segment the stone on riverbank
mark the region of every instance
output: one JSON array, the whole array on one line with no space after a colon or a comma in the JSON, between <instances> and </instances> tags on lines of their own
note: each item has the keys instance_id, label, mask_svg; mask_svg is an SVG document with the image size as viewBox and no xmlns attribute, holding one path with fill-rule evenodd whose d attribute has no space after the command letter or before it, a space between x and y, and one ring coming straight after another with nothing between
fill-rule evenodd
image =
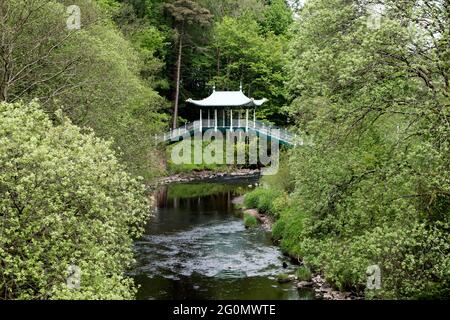
<instances>
[{"instance_id":1,"label":"stone on riverbank","mask_svg":"<svg viewBox=\"0 0 450 320\"><path fill-rule=\"evenodd\" d=\"M314 283L311 281L301 281L297 283L297 288L301 289L302 288L309 288L313 287Z\"/></svg>"},{"instance_id":2,"label":"stone on riverbank","mask_svg":"<svg viewBox=\"0 0 450 320\"><path fill-rule=\"evenodd\" d=\"M241 205L241 207L244 203L245 196L244 198L244 196L240 196L232 199L232 204L237 205Z\"/></svg>"},{"instance_id":3,"label":"stone on riverbank","mask_svg":"<svg viewBox=\"0 0 450 320\"><path fill-rule=\"evenodd\" d=\"M283 283L288 283L292 281L292 279L289 275L285 274L279 274L277 277L277 279L278 283L282 284Z\"/></svg>"}]
</instances>

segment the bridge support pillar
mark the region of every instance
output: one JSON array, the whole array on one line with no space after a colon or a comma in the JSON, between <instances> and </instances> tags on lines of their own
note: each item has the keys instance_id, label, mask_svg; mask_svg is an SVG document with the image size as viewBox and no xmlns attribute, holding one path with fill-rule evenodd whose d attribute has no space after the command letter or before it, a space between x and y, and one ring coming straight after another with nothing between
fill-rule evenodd
<instances>
[{"instance_id":1,"label":"bridge support pillar","mask_svg":"<svg viewBox=\"0 0 450 320\"><path fill-rule=\"evenodd\" d=\"M238 113L238 127L240 130L241 126L241 110L239 110Z\"/></svg>"},{"instance_id":2,"label":"bridge support pillar","mask_svg":"<svg viewBox=\"0 0 450 320\"><path fill-rule=\"evenodd\" d=\"M254 109L253 112L253 127L256 128L256 109Z\"/></svg>"},{"instance_id":3,"label":"bridge support pillar","mask_svg":"<svg viewBox=\"0 0 450 320\"><path fill-rule=\"evenodd\" d=\"M215 126L215 131L217 131L218 127L218 116L217 109L214 109L215 119L215 124L214 122Z\"/></svg>"},{"instance_id":4,"label":"bridge support pillar","mask_svg":"<svg viewBox=\"0 0 450 320\"><path fill-rule=\"evenodd\" d=\"M200 121L200 125L199 126L200 132L202 132L203 126L202 111L202 109L200 109L200 119L199 117Z\"/></svg>"},{"instance_id":5,"label":"bridge support pillar","mask_svg":"<svg viewBox=\"0 0 450 320\"><path fill-rule=\"evenodd\" d=\"M249 126L249 111L250 110L246 109L246 132L248 132Z\"/></svg>"},{"instance_id":6,"label":"bridge support pillar","mask_svg":"<svg viewBox=\"0 0 450 320\"><path fill-rule=\"evenodd\" d=\"M231 108L230 110L230 130L232 133L233 129L233 112Z\"/></svg>"}]
</instances>

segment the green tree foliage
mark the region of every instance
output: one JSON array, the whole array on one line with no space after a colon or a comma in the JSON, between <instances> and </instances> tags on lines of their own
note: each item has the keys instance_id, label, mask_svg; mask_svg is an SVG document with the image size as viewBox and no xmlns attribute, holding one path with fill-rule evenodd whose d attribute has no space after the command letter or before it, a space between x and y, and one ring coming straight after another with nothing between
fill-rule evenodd
<instances>
[{"instance_id":1,"label":"green tree foliage","mask_svg":"<svg viewBox=\"0 0 450 320\"><path fill-rule=\"evenodd\" d=\"M220 1L212 0L199 0L199 2L210 10L214 15L216 21L221 21L225 17L240 18L246 16L250 16L258 21L262 21L264 18L264 12L266 8L266 1L256 0L224 0Z\"/></svg>"},{"instance_id":2,"label":"green tree foliage","mask_svg":"<svg viewBox=\"0 0 450 320\"><path fill-rule=\"evenodd\" d=\"M140 235L143 230L142 225L149 215L149 205L145 189L142 184L127 173L111 149L112 143L97 138L92 132L84 134L66 118L58 116L59 125L54 125L38 104L33 102L29 104L17 103L0 103L0 294L2 299L132 299L135 292L133 281L122 274L133 263L132 238ZM81 285L79 289L69 289L66 284L69 264L81 267Z\"/></svg>"},{"instance_id":3,"label":"green tree foliage","mask_svg":"<svg viewBox=\"0 0 450 320\"><path fill-rule=\"evenodd\" d=\"M447 1L381 1L383 12L380 26L373 23L370 1L310 0L301 10L291 43L288 87L293 102L288 109L302 133L311 136L314 142L312 146L298 148L289 161L296 181L294 211L282 216L276 232L284 237L283 247L292 254L304 259L310 266L325 273L327 279L340 289L365 291L366 273L367 266L378 264L382 270L382 289L374 293L366 291L367 296L379 295L391 298L450 297L450 191L449 62L450 47L449 20L450 7Z\"/></svg>"},{"instance_id":4,"label":"green tree foliage","mask_svg":"<svg viewBox=\"0 0 450 320\"><path fill-rule=\"evenodd\" d=\"M240 80L244 85L244 92L253 98L266 98L270 101L258 110L258 117L276 122L284 122L285 118L281 114L281 107L286 104L286 93L284 83L287 79L283 70L285 61L284 56L287 43L286 38L282 36L277 36L272 32L262 36L260 25L252 19L238 19L227 17L216 25L214 33L214 50L217 54L215 63L217 67L217 74L213 77L211 82L215 83L220 89L237 90Z\"/></svg>"},{"instance_id":5,"label":"green tree foliage","mask_svg":"<svg viewBox=\"0 0 450 320\"><path fill-rule=\"evenodd\" d=\"M121 151L121 157L127 164L130 171L151 178L157 171L158 157L154 150L152 137L160 130L167 117L159 111L167 104L153 89L152 76L159 62L151 57L157 50L154 46L160 46L163 41L160 37L152 43L148 40L155 32L148 28L135 36L137 45L141 50L137 53L111 22L108 16L119 9L113 1L102 1L100 6L95 2L84 0L72 1L66 5L75 4L80 7L82 28L78 30L67 30L66 25L67 16L66 6L56 1L37 0L33 1L21 0L7 0L0 4L1 11L11 13L0 15L0 23L2 27L2 41L0 45L0 56L3 62L0 68L0 87L2 94L1 100L12 102L23 100L30 101L37 98L49 114L60 108L77 125L94 129L99 136L114 139L116 149ZM110 14L104 12L106 6L111 9Z\"/></svg>"},{"instance_id":6,"label":"green tree foliage","mask_svg":"<svg viewBox=\"0 0 450 320\"><path fill-rule=\"evenodd\" d=\"M157 89L160 93L172 101L181 119L195 120L199 115L183 102L188 98L203 98L211 93L213 82L220 90L237 90L242 79L245 93L255 97L265 97L271 99L258 116L283 124L287 121L280 108L287 104L282 67L287 40L288 30L292 22L292 12L288 5L282 0L267 1L259 0L231 0L215 1L209 0L175 1L151 0L122 1L120 13L116 15L115 21L127 35L131 29L134 33L139 34L144 25L153 25L165 39L165 54L156 54L166 65L161 69L165 74L158 79L171 79L169 87L164 80ZM241 40L245 42L230 47L229 45ZM245 37L238 36L245 32ZM131 41L136 44L135 37Z\"/></svg>"},{"instance_id":7,"label":"green tree foliage","mask_svg":"<svg viewBox=\"0 0 450 320\"><path fill-rule=\"evenodd\" d=\"M126 38L132 45L139 55L141 61L139 74L149 86L159 91L163 91L169 89L169 84L168 77L166 73L166 61L170 46L170 33L166 30L160 30L153 24L150 16L147 16L147 10L152 10L152 7L142 12L128 3L123 3L112 15L113 19Z\"/></svg>"},{"instance_id":8,"label":"green tree foliage","mask_svg":"<svg viewBox=\"0 0 450 320\"><path fill-rule=\"evenodd\" d=\"M173 3L170 3L165 6L167 10L173 18L174 22L174 27L176 32L177 42L176 49L177 47L177 60L175 68L175 85L174 104L173 127L175 130L178 126L178 113L180 93L181 77L183 57L183 48L186 44L191 46L195 43L191 41L191 33L199 32L203 27L207 27L211 24L212 16L208 9L201 7L197 2L189 0L177 0Z\"/></svg>"},{"instance_id":9,"label":"green tree foliage","mask_svg":"<svg viewBox=\"0 0 450 320\"><path fill-rule=\"evenodd\" d=\"M261 23L262 27L265 32L272 32L277 35L283 35L287 33L290 27L293 22L293 15L292 11L287 4L285 0L271 0L269 5L265 7L264 15L264 19Z\"/></svg>"}]
</instances>

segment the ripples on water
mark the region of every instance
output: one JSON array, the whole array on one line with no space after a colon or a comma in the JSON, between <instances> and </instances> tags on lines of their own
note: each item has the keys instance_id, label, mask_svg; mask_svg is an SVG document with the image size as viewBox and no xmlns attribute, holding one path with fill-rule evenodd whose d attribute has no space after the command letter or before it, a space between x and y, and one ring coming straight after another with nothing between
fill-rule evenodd
<instances>
[{"instance_id":1,"label":"ripples on water","mask_svg":"<svg viewBox=\"0 0 450 320\"><path fill-rule=\"evenodd\" d=\"M282 272L282 258L277 247L266 245L266 235L260 230L247 231L240 219L228 219L224 221L210 223L182 232L165 235L148 235L135 244L141 258L141 266L136 270L141 273L151 274L163 274L167 276L172 276L175 280L181 276L191 276L194 272L209 277L217 276L222 278L227 277L241 277L266 276L275 275Z\"/></svg>"},{"instance_id":2,"label":"ripples on water","mask_svg":"<svg viewBox=\"0 0 450 320\"><path fill-rule=\"evenodd\" d=\"M197 195L193 199L187 194L185 198L173 197L164 190L160 195L159 207L155 217L147 228L147 234L135 243L138 264L132 274L141 286L138 297L142 299L296 299L309 297L309 293L300 293L290 284L277 284L276 274L293 272L294 266L283 268L283 263L287 260L276 247L271 244L270 235L260 229L246 230L242 220L236 216L231 201L238 188L249 184L248 180L239 180L231 189L227 183L227 190L203 197ZM205 183L206 190L212 189Z\"/></svg>"}]
</instances>

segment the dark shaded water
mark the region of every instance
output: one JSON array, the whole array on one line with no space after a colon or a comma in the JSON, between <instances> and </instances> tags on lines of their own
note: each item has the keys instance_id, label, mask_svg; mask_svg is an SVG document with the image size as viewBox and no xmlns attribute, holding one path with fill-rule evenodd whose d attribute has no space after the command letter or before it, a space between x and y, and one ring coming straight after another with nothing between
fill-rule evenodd
<instances>
[{"instance_id":1,"label":"dark shaded water","mask_svg":"<svg viewBox=\"0 0 450 320\"><path fill-rule=\"evenodd\" d=\"M258 181L254 178L222 180L211 183L179 184L167 187L160 191L158 198L158 208L155 216L149 224L144 237L135 244L138 264L133 274L136 281L141 287L138 294L138 299L308 299L312 297L311 291L299 291L291 284L279 284L275 277L281 273L291 273L296 269L281 253L277 247L272 245L269 234L261 229L246 230L237 210L231 202L234 197L245 192L249 185ZM283 262L288 263L288 268L283 268Z\"/></svg>"}]
</instances>

